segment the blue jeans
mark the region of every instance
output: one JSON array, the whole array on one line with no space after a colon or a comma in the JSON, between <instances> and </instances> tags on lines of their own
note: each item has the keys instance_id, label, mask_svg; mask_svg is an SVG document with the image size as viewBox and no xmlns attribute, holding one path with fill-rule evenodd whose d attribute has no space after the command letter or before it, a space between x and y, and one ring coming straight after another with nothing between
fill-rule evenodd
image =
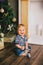
<instances>
[{"instance_id":1,"label":"blue jeans","mask_svg":"<svg viewBox=\"0 0 43 65\"><path fill-rule=\"evenodd\" d=\"M15 48L15 53L19 56L21 56L24 52L25 54L25 50L22 50L18 48ZM28 46L28 50L31 50L31 46Z\"/></svg>"}]
</instances>

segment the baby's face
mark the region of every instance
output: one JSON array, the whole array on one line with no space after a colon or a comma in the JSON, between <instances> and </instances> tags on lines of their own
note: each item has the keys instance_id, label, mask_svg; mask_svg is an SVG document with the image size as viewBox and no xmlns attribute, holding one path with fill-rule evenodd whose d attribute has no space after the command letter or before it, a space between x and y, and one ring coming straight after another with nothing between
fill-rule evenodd
<instances>
[{"instance_id":1,"label":"baby's face","mask_svg":"<svg viewBox=\"0 0 43 65\"><path fill-rule=\"evenodd\" d=\"M18 28L18 33L19 35L24 36L25 34L25 27L24 26L20 26L19 30Z\"/></svg>"}]
</instances>

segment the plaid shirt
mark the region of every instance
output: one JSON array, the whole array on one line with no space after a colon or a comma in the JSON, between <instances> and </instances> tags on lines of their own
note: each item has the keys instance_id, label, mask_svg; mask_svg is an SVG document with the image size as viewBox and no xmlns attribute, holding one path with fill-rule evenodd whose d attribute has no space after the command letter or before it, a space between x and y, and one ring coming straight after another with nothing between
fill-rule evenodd
<instances>
[{"instance_id":1,"label":"plaid shirt","mask_svg":"<svg viewBox=\"0 0 43 65\"><path fill-rule=\"evenodd\" d=\"M15 40L15 44L19 44L21 46L25 46L26 43L25 43L27 40L27 38L25 34L23 39L20 35L17 35L16 39Z\"/></svg>"}]
</instances>

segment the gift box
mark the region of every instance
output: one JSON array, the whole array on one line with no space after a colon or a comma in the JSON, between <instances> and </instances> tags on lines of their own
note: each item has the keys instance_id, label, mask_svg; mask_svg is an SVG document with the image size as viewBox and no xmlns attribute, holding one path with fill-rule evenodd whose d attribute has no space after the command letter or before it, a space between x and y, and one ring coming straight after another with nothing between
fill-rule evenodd
<instances>
[{"instance_id":1,"label":"gift box","mask_svg":"<svg viewBox=\"0 0 43 65\"><path fill-rule=\"evenodd\" d=\"M4 47L4 38L1 38L0 43L0 49L1 51Z\"/></svg>"}]
</instances>

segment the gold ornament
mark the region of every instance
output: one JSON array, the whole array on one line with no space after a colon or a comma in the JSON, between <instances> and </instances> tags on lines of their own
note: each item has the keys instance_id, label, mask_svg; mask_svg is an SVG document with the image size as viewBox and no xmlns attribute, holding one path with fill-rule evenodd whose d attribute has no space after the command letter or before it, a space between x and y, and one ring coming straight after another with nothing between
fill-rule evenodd
<instances>
[{"instance_id":1,"label":"gold ornament","mask_svg":"<svg viewBox=\"0 0 43 65\"><path fill-rule=\"evenodd\" d=\"M10 7L10 2L8 4Z\"/></svg>"},{"instance_id":2,"label":"gold ornament","mask_svg":"<svg viewBox=\"0 0 43 65\"><path fill-rule=\"evenodd\" d=\"M15 16L12 20L14 23L16 20Z\"/></svg>"},{"instance_id":3,"label":"gold ornament","mask_svg":"<svg viewBox=\"0 0 43 65\"><path fill-rule=\"evenodd\" d=\"M9 15L7 14L9 13L4 13L5 16Z\"/></svg>"}]
</instances>

